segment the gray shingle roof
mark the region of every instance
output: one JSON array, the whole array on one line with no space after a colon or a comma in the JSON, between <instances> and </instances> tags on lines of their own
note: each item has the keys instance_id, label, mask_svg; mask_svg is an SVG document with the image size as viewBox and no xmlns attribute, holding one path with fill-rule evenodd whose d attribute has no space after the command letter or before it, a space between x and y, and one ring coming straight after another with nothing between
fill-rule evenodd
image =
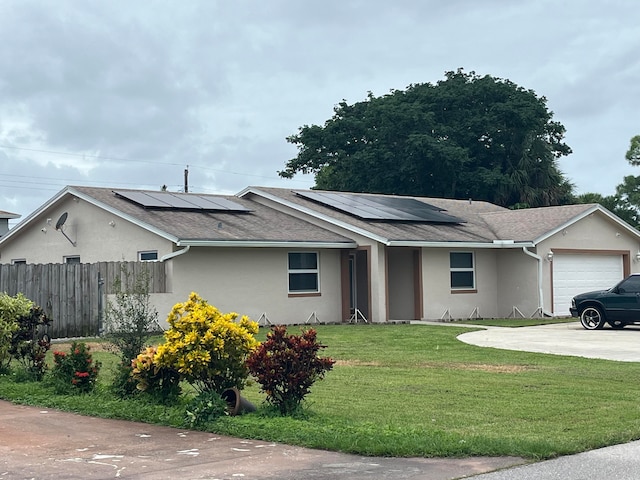
<instances>
[{"instance_id":1,"label":"gray shingle roof","mask_svg":"<svg viewBox=\"0 0 640 480\"><path fill-rule=\"evenodd\" d=\"M353 241L345 237L307 222L251 201L233 196L197 194L204 197L223 198L241 204L252 211L245 213L148 209L115 195L113 189L81 186L68 187L71 192L75 191L90 197L100 203L133 218L137 221L161 231L181 241L235 241L348 243ZM118 191L127 191L127 189L118 189Z\"/></svg>"},{"instance_id":2,"label":"gray shingle roof","mask_svg":"<svg viewBox=\"0 0 640 480\"><path fill-rule=\"evenodd\" d=\"M253 187L246 190L257 193L262 192L280 199L298 208L309 209L320 215L346 223L392 242L459 242L492 243L496 241L512 240L516 242L533 242L547 234L569 223L595 207L597 204L584 204L512 210L482 201L446 199L421 197L409 197L443 209L447 213L463 220L462 224L437 224L402 222L379 222L363 220L297 195L295 190L279 188Z\"/></svg>"},{"instance_id":3,"label":"gray shingle roof","mask_svg":"<svg viewBox=\"0 0 640 480\"><path fill-rule=\"evenodd\" d=\"M516 210L510 210L487 202L421 197L410 197L437 207L462 220L460 224L441 224L414 222L397 222L364 220L297 195L295 190L269 187L250 187L237 196L198 194L207 197L228 199L250 209L249 213L155 209L148 209L114 194L113 189L81 186L74 186L63 190L82 196L180 244L199 244L229 242L287 243L291 242L342 245L348 248L355 246L351 235L335 233L314 221L313 216L391 244L404 242L429 244L438 243L491 243L507 239L516 242L535 243L545 236L573 222L592 211L600 210L612 218L616 218L596 204L572 205ZM270 207L268 202L260 201L254 195L269 197L282 205L279 209ZM288 210L288 206L311 214L308 221Z\"/></svg>"},{"instance_id":4,"label":"gray shingle roof","mask_svg":"<svg viewBox=\"0 0 640 480\"><path fill-rule=\"evenodd\" d=\"M579 204L577 205L568 205L515 210L508 210L501 212L485 213L481 215L484 220L495 233L496 238L513 240L518 242L533 241L569 223L574 219L594 208L597 204Z\"/></svg>"},{"instance_id":5,"label":"gray shingle roof","mask_svg":"<svg viewBox=\"0 0 640 480\"><path fill-rule=\"evenodd\" d=\"M456 224L435 224L412 222L379 222L363 220L312 201L298 195L291 189L254 187L251 191L258 191L267 193L299 207L310 209L319 214L346 223L392 242L412 241L423 242L484 242L491 243L496 237L492 229L484 220L481 215L487 213L509 212L509 210L487 202L419 197L409 197L443 209L446 213L462 219L464 223Z\"/></svg>"}]
</instances>

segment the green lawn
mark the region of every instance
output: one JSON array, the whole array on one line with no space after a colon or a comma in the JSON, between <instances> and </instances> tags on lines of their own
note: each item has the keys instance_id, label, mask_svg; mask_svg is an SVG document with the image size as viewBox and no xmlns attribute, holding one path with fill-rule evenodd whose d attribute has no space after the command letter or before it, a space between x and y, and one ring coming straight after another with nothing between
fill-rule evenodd
<instances>
[{"instance_id":1,"label":"green lawn","mask_svg":"<svg viewBox=\"0 0 640 480\"><path fill-rule=\"evenodd\" d=\"M334 325L317 327L319 340L328 346L324 353L337 360L334 369L315 385L306 405L306 415L301 418L273 417L262 411L239 417L225 417L210 425L211 430L219 433L368 455L415 456L517 455L532 458L548 458L640 438L640 364L509 351L471 346L455 339L458 334L469 331L469 327L445 327L421 325ZM139 401L123 404L102 388L94 395L82 397L58 397L38 384L14 382L10 376L0 377L0 398L91 414L181 426L182 407L162 407ZM259 406L264 397L254 384L242 394ZM112 361L112 353L95 353L96 357L107 365ZM297 333L300 327L290 327L290 332Z\"/></svg>"}]
</instances>

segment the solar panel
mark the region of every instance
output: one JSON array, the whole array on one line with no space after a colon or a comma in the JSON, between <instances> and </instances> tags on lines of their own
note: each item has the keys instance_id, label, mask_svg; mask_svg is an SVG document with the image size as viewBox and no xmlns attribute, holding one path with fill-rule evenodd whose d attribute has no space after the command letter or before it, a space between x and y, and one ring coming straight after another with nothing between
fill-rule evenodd
<instances>
[{"instance_id":1,"label":"solar panel","mask_svg":"<svg viewBox=\"0 0 640 480\"><path fill-rule=\"evenodd\" d=\"M379 196L364 194L354 194L339 192L327 192L299 191L295 193L302 197L365 220L417 222L432 223L462 223L461 219L444 213L442 209L413 198L386 196Z\"/></svg>"},{"instance_id":2,"label":"solar panel","mask_svg":"<svg viewBox=\"0 0 640 480\"><path fill-rule=\"evenodd\" d=\"M150 208L184 210L220 211L231 212L249 212L249 209L240 204L224 198L212 196L206 196L197 194L165 192L152 192L130 191L117 190L113 192L119 196L135 203L145 208Z\"/></svg>"},{"instance_id":3,"label":"solar panel","mask_svg":"<svg viewBox=\"0 0 640 480\"><path fill-rule=\"evenodd\" d=\"M115 191L114 193L119 196L145 207L149 207L164 208L170 207L170 205L165 202L147 195L145 192L135 191Z\"/></svg>"}]
</instances>

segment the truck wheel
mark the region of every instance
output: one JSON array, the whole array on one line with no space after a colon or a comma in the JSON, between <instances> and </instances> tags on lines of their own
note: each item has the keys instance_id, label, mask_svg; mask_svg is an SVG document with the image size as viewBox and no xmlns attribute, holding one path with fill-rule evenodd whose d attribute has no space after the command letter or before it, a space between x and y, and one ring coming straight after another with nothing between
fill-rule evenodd
<instances>
[{"instance_id":1,"label":"truck wheel","mask_svg":"<svg viewBox=\"0 0 640 480\"><path fill-rule=\"evenodd\" d=\"M580 316L580 320L582 325L584 329L589 330L593 330L600 329L604 326L605 320L601 310L597 307L587 306L582 312Z\"/></svg>"}]
</instances>

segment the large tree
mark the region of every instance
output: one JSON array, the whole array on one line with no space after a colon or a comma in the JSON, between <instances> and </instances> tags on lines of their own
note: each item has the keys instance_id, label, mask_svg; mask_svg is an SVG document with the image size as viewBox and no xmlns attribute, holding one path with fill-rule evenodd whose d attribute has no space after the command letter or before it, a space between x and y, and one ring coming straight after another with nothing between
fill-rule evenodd
<instances>
[{"instance_id":1,"label":"large tree","mask_svg":"<svg viewBox=\"0 0 640 480\"><path fill-rule=\"evenodd\" d=\"M344 100L334 108L334 115L323 126L306 125L286 140L298 147L298 156L288 161L279 175L290 179L298 172L315 174L316 188L320 189L458 198L485 200L505 206L539 206L569 203L573 187L559 170L557 159L572 152L563 141L565 129L561 124L552 120L553 114L547 109L546 99L507 80L458 71L445 73L445 78L434 85L429 83L411 85L405 90L392 90L389 94L377 97L370 93L366 100L349 105Z\"/></svg>"},{"instance_id":2,"label":"large tree","mask_svg":"<svg viewBox=\"0 0 640 480\"><path fill-rule=\"evenodd\" d=\"M616 194L604 197L596 193L585 193L574 198L575 203L599 203L634 227L640 228L640 176L629 175L623 178L623 182L616 187ZM625 156L630 165L635 166L640 166L640 134L631 138L629 148Z\"/></svg>"}]
</instances>

